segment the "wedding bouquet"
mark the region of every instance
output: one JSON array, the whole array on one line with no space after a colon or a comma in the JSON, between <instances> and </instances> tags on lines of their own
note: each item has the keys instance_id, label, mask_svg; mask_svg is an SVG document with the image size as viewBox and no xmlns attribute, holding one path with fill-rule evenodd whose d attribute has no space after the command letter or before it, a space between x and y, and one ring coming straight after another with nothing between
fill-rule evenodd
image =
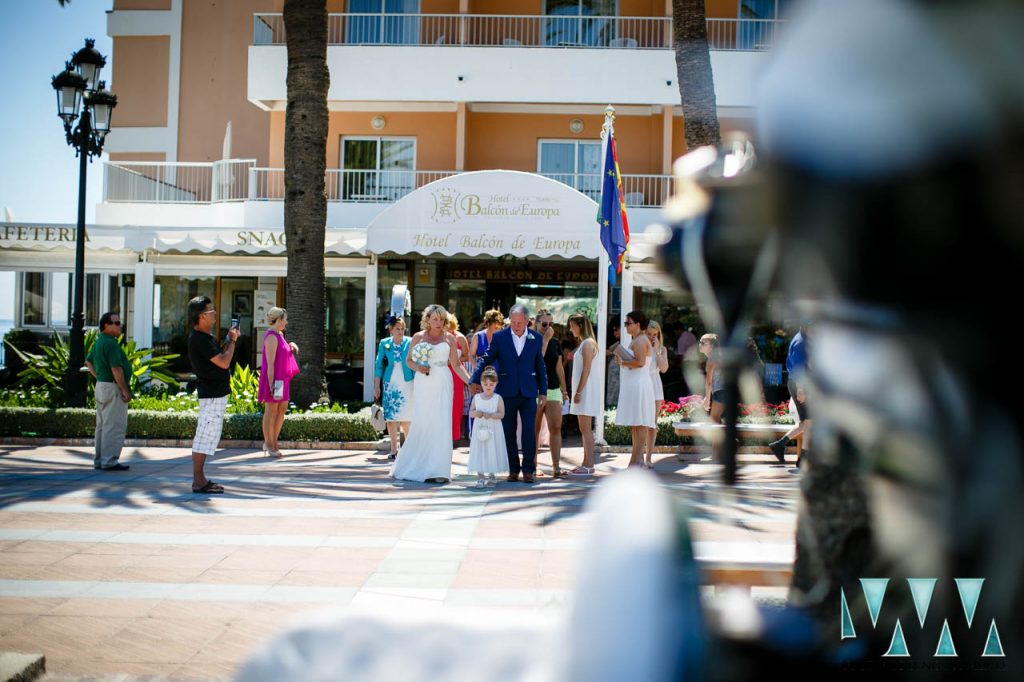
<instances>
[{"instance_id":1,"label":"wedding bouquet","mask_svg":"<svg viewBox=\"0 0 1024 682\"><path fill-rule=\"evenodd\" d=\"M410 355L413 361L417 364L424 367L429 366L430 354L432 347L429 343L421 342L413 347L410 352Z\"/></svg>"}]
</instances>

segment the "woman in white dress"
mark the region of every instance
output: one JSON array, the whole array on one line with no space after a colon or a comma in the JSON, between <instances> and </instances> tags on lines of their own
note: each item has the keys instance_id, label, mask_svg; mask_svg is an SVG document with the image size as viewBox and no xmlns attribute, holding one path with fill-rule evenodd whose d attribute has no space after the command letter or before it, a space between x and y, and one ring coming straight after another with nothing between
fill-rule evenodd
<instances>
[{"instance_id":1,"label":"woman in white dress","mask_svg":"<svg viewBox=\"0 0 1024 682\"><path fill-rule=\"evenodd\" d=\"M459 378L468 383L470 378L456 356L457 340L444 330L448 313L442 306L434 304L425 308L421 321L422 331L415 334L410 343L410 350L406 359L407 366L415 371L411 426L408 436L391 470L391 476L396 479L423 482L448 482L451 478L452 449L452 426L453 380L449 366ZM422 342L430 345L429 362L425 365L417 364L414 358L416 346Z\"/></svg>"},{"instance_id":2,"label":"woman in white dress","mask_svg":"<svg viewBox=\"0 0 1024 682\"><path fill-rule=\"evenodd\" d=\"M584 456L582 464L569 472L573 476L589 476L594 474L595 458L593 427L593 419L601 417L601 374L605 363L597 359L598 349L591 322L586 316L580 313L569 316L568 323L571 332L580 342L575 352L572 365L571 389L573 393L569 408L569 413L577 416L583 442Z\"/></svg>"},{"instance_id":3,"label":"woman in white dress","mask_svg":"<svg viewBox=\"0 0 1024 682\"><path fill-rule=\"evenodd\" d=\"M621 367L619 397L616 414L616 424L632 427L632 448L630 466L643 466L643 458L649 438L656 425L654 409L654 392L650 368L652 360L651 345L644 332L648 322L646 314L638 310L629 313L626 317L626 330L631 338L629 349L632 355L632 359L625 359L620 355L616 355L616 362Z\"/></svg>"},{"instance_id":4,"label":"woman in white dress","mask_svg":"<svg viewBox=\"0 0 1024 682\"><path fill-rule=\"evenodd\" d=\"M663 343L662 330L658 322L652 320L648 322L645 333L652 346L652 361L650 367L655 404L655 421L660 414L664 401L664 391L661 375L669 369L668 353ZM653 469L653 449L657 435L657 427L655 427L650 435L648 446L645 456L644 466L649 469Z\"/></svg>"}]
</instances>

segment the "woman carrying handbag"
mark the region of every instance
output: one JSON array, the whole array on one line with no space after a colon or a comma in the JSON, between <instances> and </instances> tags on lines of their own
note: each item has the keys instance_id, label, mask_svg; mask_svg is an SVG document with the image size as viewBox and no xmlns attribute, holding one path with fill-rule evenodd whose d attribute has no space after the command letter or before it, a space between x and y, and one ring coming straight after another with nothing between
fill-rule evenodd
<instances>
[{"instance_id":1,"label":"woman carrying handbag","mask_svg":"<svg viewBox=\"0 0 1024 682\"><path fill-rule=\"evenodd\" d=\"M406 360L409 350L410 337L405 336L406 326L403 318L389 317L387 327L390 336L379 341L375 364L374 393L375 401L379 401L390 440L389 460L395 459L400 447L399 431L408 436L412 411L413 380L416 373L407 367Z\"/></svg>"}]
</instances>

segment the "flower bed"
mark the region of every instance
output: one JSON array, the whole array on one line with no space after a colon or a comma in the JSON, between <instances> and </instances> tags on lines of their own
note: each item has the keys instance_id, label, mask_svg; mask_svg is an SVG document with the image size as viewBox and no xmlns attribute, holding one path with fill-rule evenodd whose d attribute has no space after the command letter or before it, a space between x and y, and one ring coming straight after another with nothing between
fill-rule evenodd
<instances>
[{"instance_id":1,"label":"flower bed","mask_svg":"<svg viewBox=\"0 0 1024 682\"><path fill-rule=\"evenodd\" d=\"M681 421L703 422L709 419L703 408L703 397L695 395L680 398L677 402L665 401L657 419L656 445L688 445L696 443L696 439L690 436L679 436L674 432L673 423ZM765 403L747 405L740 403L738 424L772 424L793 425L795 421L789 412L787 403L776 405ZM631 427L615 425L615 409L610 409L605 412L605 441L611 445L631 445ZM750 443L768 443L773 438L745 435L739 436Z\"/></svg>"}]
</instances>

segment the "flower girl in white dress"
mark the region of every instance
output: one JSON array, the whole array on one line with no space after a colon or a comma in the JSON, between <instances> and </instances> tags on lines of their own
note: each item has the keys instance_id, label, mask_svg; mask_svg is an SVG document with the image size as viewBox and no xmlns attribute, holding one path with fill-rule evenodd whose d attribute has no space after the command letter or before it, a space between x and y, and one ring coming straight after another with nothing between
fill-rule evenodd
<instances>
[{"instance_id":1,"label":"flower girl in white dress","mask_svg":"<svg viewBox=\"0 0 1024 682\"><path fill-rule=\"evenodd\" d=\"M502 397L494 392L498 382L498 375L493 367L487 366L481 374L482 393L475 395L469 413L474 420L467 471L477 474L477 488L496 485L496 474L505 474L510 470L502 423L505 411Z\"/></svg>"}]
</instances>

